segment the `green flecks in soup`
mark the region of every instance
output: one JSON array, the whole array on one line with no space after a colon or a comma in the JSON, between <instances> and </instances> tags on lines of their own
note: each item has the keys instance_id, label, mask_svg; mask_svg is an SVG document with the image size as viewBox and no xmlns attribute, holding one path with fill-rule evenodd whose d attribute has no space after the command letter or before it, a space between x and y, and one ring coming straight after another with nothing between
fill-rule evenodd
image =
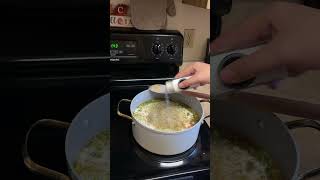
<instances>
[{"instance_id":1,"label":"green flecks in soup","mask_svg":"<svg viewBox=\"0 0 320 180\"><path fill-rule=\"evenodd\" d=\"M233 134L227 133L213 129L213 143L211 143L211 156L212 168L210 172L213 179L218 180L284 180L279 168L277 166L268 153L261 148L252 143L248 140Z\"/></svg>"},{"instance_id":2,"label":"green flecks in soup","mask_svg":"<svg viewBox=\"0 0 320 180\"><path fill-rule=\"evenodd\" d=\"M193 126L199 121L199 116L197 112L196 112L190 107L182 103L178 102L171 101L168 103L163 99L153 99L142 103L134 110L133 116L136 120L149 127L153 129L159 130L165 132L175 132L184 130Z\"/></svg>"},{"instance_id":3,"label":"green flecks in soup","mask_svg":"<svg viewBox=\"0 0 320 180\"><path fill-rule=\"evenodd\" d=\"M74 164L74 168L76 173L84 180L91 180L95 179L100 180L109 180L110 173L110 138L109 133L108 131L104 131L99 133L94 137L90 140L86 146L82 148L76 162Z\"/></svg>"}]
</instances>

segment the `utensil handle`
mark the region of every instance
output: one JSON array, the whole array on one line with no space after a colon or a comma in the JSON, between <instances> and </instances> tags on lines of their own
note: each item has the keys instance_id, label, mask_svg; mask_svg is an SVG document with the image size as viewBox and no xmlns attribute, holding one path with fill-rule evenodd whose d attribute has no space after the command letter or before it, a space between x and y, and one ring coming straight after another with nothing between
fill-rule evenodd
<instances>
[{"instance_id":1,"label":"utensil handle","mask_svg":"<svg viewBox=\"0 0 320 180\"><path fill-rule=\"evenodd\" d=\"M209 100L210 102L210 95L208 94L196 92L190 91L182 91L181 93L186 95L200 98Z\"/></svg>"},{"instance_id":2,"label":"utensil handle","mask_svg":"<svg viewBox=\"0 0 320 180\"><path fill-rule=\"evenodd\" d=\"M34 128L39 125L44 125L53 127L58 128L67 128L69 127L69 123L64 122L56 120L50 119L41 119L33 124L28 131L26 135L25 142L23 146L22 155L23 155L24 163L29 170L35 173L42 174L40 175L46 176L53 179L62 180L70 180L70 178L68 176L54 170L52 170L43 166L40 165L33 161L30 156L28 150L28 146L29 136L31 132L33 129Z\"/></svg>"},{"instance_id":3,"label":"utensil handle","mask_svg":"<svg viewBox=\"0 0 320 180\"><path fill-rule=\"evenodd\" d=\"M314 120L308 119L300 119L302 120L298 120L287 122L286 123L287 127L290 129L303 128L307 127L316 129L316 130L320 131L320 123ZM320 175L320 166L319 168L315 168L307 171L306 172L299 175L298 180L304 180L308 178L314 177Z\"/></svg>"},{"instance_id":4,"label":"utensil handle","mask_svg":"<svg viewBox=\"0 0 320 180\"><path fill-rule=\"evenodd\" d=\"M130 104L131 100L127 99L121 99L118 103L117 110L117 114L121 117L131 120L133 120L133 118L132 117L121 112L120 111L120 106L121 102L129 102Z\"/></svg>"},{"instance_id":5,"label":"utensil handle","mask_svg":"<svg viewBox=\"0 0 320 180\"><path fill-rule=\"evenodd\" d=\"M319 119L320 121L320 104L316 104L300 101L287 99L278 97L262 95L252 93L242 92L237 92L222 96L218 98L235 103L239 103L250 106L254 108L266 111L277 113L301 117L311 119Z\"/></svg>"},{"instance_id":6,"label":"utensil handle","mask_svg":"<svg viewBox=\"0 0 320 180\"><path fill-rule=\"evenodd\" d=\"M202 99L201 98L200 103L207 102L205 103L210 103L210 98L208 99ZM210 118L210 114L206 116L205 115L204 119Z\"/></svg>"}]
</instances>

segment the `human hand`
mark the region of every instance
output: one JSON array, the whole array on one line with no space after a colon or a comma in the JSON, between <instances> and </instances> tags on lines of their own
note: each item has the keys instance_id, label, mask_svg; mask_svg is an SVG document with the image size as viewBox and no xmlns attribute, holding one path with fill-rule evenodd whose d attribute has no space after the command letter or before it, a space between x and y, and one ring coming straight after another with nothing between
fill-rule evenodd
<instances>
[{"instance_id":1,"label":"human hand","mask_svg":"<svg viewBox=\"0 0 320 180\"><path fill-rule=\"evenodd\" d=\"M211 45L211 50L213 54L231 50L249 47L265 42L265 46L250 55L244 57L240 60L233 62L221 71L221 79L227 84L238 83L252 78L261 73L280 67L285 67L288 71L290 75L296 75L304 72L308 70L320 69L320 53L319 49L320 37L320 10L311 8L297 4L281 2L276 2L255 16L250 18L239 26L232 28L232 30L221 34Z\"/></svg>"},{"instance_id":2,"label":"human hand","mask_svg":"<svg viewBox=\"0 0 320 180\"><path fill-rule=\"evenodd\" d=\"M180 88L185 88L193 85L200 84L201 86L210 83L210 65L205 63L197 62L188 66L179 72L175 77L175 78L179 78L187 76L191 76L192 77L188 79L181 82L179 85Z\"/></svg>"}]
</instances>

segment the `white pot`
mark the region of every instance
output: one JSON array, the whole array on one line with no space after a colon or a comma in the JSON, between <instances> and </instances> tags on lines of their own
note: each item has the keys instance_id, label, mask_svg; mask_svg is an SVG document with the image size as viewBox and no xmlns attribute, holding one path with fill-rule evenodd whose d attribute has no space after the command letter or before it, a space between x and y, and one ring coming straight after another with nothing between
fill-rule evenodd
<instances>
[{"instance_id":1,"label":"white pot","mask_svg":"<svg viewBox=\"0 0 320 180\"><path fill-rule=\"evenodd\" d=\"M149 151L156 154L163 155L174 155L182 153L188 150L194 145L197 140L200 128L200 127L204 121L204 112L199 100L196 98L191 96L187 96L179 93L170 95L170 99L183 103L189 106L199 114L200 118L194 126L179 132L160 132L162 131L152 129L144 125L132 117L124 114L119 111L119 104L124 101L131 102L130 107L131 116L136 108L142 103L149 100L157 98L163 98L163 95L161 94L154 93L148 90L145 90L134 97L132 101L127 99L123 99L119 101L118 108L118 115L132 120L132 128L133 136L140 146Z\"/></svg>"}]
</instances>

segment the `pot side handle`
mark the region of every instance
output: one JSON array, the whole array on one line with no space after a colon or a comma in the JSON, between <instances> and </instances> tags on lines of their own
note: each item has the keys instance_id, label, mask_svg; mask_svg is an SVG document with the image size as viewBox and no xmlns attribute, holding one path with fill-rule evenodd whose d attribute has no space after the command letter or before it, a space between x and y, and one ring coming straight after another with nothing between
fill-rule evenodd
<instances>
[{"instance_id":1,"label":"pot side handle","mask_svg":"<svg viewBox=\"0 0 320 180\"><path fill-rule=\"evenodd\" d=\"M301 120L296 120L288 122L286 122L287 127L290 129L303 128L307 127L316 129L316 130L320 131L320 123L314 120L308 119L299 119ZM315 168L299 175L298 180L303 180L320 175L320 166L319 168Z\"/></svg>"},{"instance_id":2,"label":"pot side handle","mask_svg":"<svg viewBox=\"0 0 320 180\"><path fill-rule=\"evenodd\" d=\"M130 104L131 100L127 99L121 99L118 103L117 110L117 114L121 117L131 120L133 120L133 118L132 117L121 112L120 111L120 104L123 102L129 102Z\"/></svg>"},{"instance_id":3,"label":"pot side handle","mask_svg":"<svg viewBox=\"0 0 320 180\"><path fill-rule=\"evenodd\" d=\"M66 130L69 126L69 123L64 122L56 120L50 119L41 119L33 124L28 131L26 135L25 142L23 146L22 153L24 161L24 163L29 170L35 173L37 173L44 176L49 177L52 179L63 180L69 180L71 179L67 176L59 172L49 169L38 164L32 160L29 154L28 150L28 146L29 136L34 127L35 127L39 125L44 125L49 127L60 128L66 128Z\"/></svg>"}]
</instances>

